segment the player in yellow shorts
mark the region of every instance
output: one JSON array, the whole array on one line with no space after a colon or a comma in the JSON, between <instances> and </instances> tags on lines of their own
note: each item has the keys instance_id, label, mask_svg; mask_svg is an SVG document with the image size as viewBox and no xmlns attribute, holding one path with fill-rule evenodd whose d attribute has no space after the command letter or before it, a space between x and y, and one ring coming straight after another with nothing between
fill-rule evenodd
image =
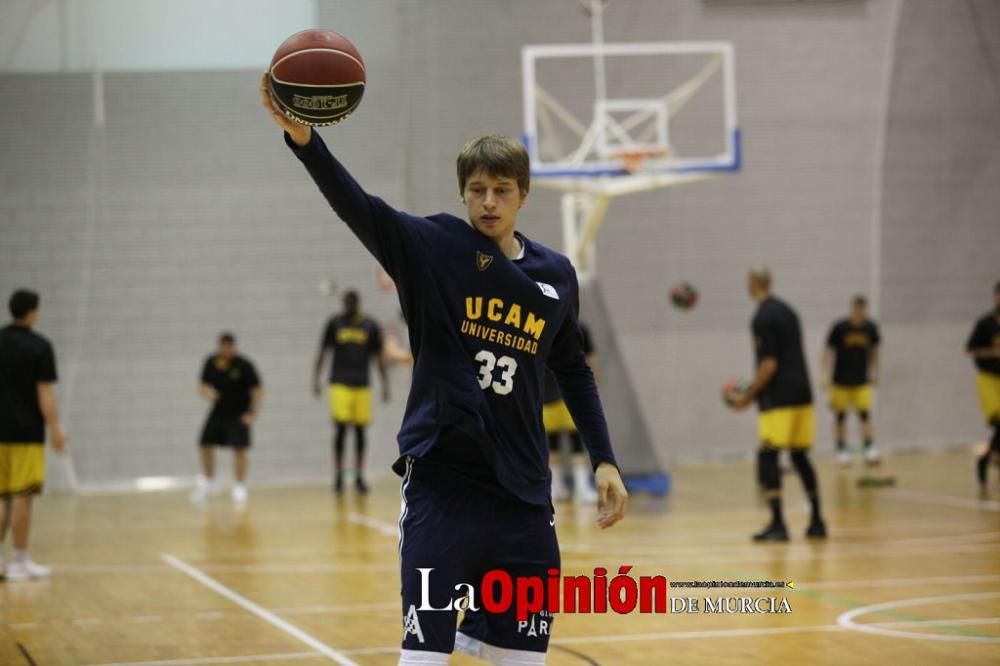
<instances>
[{"instance_id":1,"label":"player in yellow shorts","mask_svg":"<svg viewBox=\"0 0 1000 666\"><path fill-rule=\"evenodd\" d=\"M853 298L849 317L837 321L829 332L822 358L823 376L821 386L830 391L830 406L835 416L835 434L837 462L844 467L850 464L850 457L845 444L846 420L848 411L853 410L857 412L861 425L865 460L870 466L880 462L879 452L873 447L873 429L871 419L873 388L878 383L878 367L879 347L881 340L878 327L867 315L867 300L859 295Z\"/></svg>"},{"instance_id":2,"label":"player in yellow shorts","mask_svg":"<svg viewBox=\"0 0 1000 666\"><path fill-rule=\"evenodd\" d=\"M383 401L389 401L389 389L387 368L382 349L382 334L379 325L360 311L360 298L356 291L347 291L343 298L343 312L331 318L325 328L314 368L314 393L318 398L321 394L320 376L327 351L332 352L329 395L331 414L335 429L333 446L334 454L334 492L341 494L343 486L343 462L347 427L353 427L356 435L356 468L355 485L359 493L366 493L368 489L363 477L363 468L365 445L365 429L371 422L371 402L369 368L372 358L377 359L382 385Z\"/></svg>"},{"instance_id":3,"label":"player in yellow shorts","mask_svg":"<svg viewBox=\"0 0 1000 666\"><path fill-rule=\"evenodd\" d=\"M32 291L18 290L9 299L9 308L14 321L0 330L0 577L10 581L19 581L50 576L50 568L33 562L28 554L33 496L41 493L45 479L45 431L48 426L51 443L56 452L63 452L67 440L59 420L54 386L57 379L54 351L48 340L32 330L38 321L39 296ZM9 565L5 567L3 547L9 527L13 533L14 557Z\"/></svg>"},{"instance_id":4,"label":"player in yellow shorts","mask_svg":"<svg viewBox=\"0 0 1000 666\"><path fill-rule=\"evenodd\" d=\"M966 345L967 352L974 360L977 370L977 385L983 417L987 424L993 428L993 432L989 448L977 461L977 477L982 494L986 493L987 470L991 457L1000 464L1000 281L994 286L994 309L981 317L976 323Z\"/></svg>"},{"instance_id":5,"label":"player in yellow shorts","mask_svg":"<svg viewBox=\"0 0 1000 666\"><path fill-rule=\"evenodd\" d=\"M751 297L758 305L752 324L755 348L756 370L753 382L743 390L726 388L723 396L731 408L738 410L746 409L756 399L759 408L758 437L760 444L758 455L758 480L764 490L772 515L770 524L752 537L754 541L788 541L788 535L782 514L781 479L778 457L781 450L787 450L811 503L811 520L806 532L806 538L826 538L827 532L821 513L817 478L808 456L815 434L812 394L803 348L801 328L797 314L790 306L772 295L770 271L763 268L751 271L748 276L748 289Z\"/></svg>"},{"instance_id":6,"label":"player in yellow shorts","mask_svg":"<svg viewBox=\"0 0 1000 666\"><path fill-rule=\"evenodd\" d=\"M551 492L553 501L562 501L570 499L570 489L566 483L567 470L563 462L569 462L572 469L572 498L576 504L595 504L598 498L592 482L593 475L586 456L582 439L564 401L554 374L548 371L544 385L542 415L543 423L549 443L550 457L550 468L552 477ZM586 361L595 375L595 380L598 379L597 361L589 330L581 321L579 328ZM570 447L569 456L564 456L562 450L563 434L569 441Z\"/></svg>"}]
</instances>

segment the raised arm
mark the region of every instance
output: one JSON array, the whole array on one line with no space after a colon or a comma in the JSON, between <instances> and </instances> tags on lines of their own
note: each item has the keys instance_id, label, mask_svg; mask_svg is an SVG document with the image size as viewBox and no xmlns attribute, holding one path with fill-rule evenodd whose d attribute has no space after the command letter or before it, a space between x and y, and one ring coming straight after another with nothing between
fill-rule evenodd
<instances>
[{"instance_id":1,"label":"raised arm","mask_svg":"<svg viewBox=\"0 0 1000 666\"><path fill-rule=\"evenodd\" d=\"M278 110L270 96L266 73L262 76L260 90L263 106L277 125L284 130L286 143L306 168L332 208L380 263L392 279L398 280L405 267L407 256L415 250L417 243L415 226L430 223L424 219L400 213L379 198L368 194L329 151L317 132L287 118Z\"/></svg>"}]
</instances>

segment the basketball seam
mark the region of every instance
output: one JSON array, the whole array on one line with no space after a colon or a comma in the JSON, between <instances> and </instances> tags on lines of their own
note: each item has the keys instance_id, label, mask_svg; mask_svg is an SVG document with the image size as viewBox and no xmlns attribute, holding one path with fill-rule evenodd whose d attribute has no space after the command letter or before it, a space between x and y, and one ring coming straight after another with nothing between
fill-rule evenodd
<instances>
[{"instance_id":1,"label":"basketball seam","mask_svg":"<svg viewBox=\"0 0 1000 666\"><path fill-rule=\"evenodd\" d=\"M327 52L348 58L354 62L366 73L366 70L363 62L348 53L337 49L325 48L313 48L293 52L286 55L271 65L270 70L272 77L275 69L287 60L295 56L309 53L322 52ZM287 83L283 81L281 83Z\"/></svg>"}]
</instances>

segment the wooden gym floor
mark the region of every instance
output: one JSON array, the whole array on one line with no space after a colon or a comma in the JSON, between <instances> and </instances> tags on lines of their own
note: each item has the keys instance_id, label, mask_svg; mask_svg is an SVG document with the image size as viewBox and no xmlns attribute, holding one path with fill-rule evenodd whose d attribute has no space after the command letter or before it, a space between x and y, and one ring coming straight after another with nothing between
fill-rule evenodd
<instances>
[{"instance_id":1,"label":"wooden gym floor","mask_svg":"<svg viewBox=\"0 0 1000 666\"><path fill-rule=\"evenodd\" d=\"M881 469L899 478L896 488L858 489L859 467L841 472L825 459L819 465L830 539L822 544L801 538L808 516L797 477L786 476L786 518L794 537L789 544L754 545L747 537L765 522L748 463L673 469L674 491L667 502L637 496L625 521L606 533L593 525L593 511L560 504L556 519L566 573L590 573L595 566L634 564L633 575L663 575L669 580L793 580L794 589L748 593L787 598L791 614L559 615L548 664L917 664L1000 663L1000 485L991 469L992 495L985 501L977 499L970 456L964 452L891 457ZM395 665L401 632L395 526L399 507L398 483L387 478L366 498L333 498L325 487L251 489L250 505L239 512L224 494L202 507L192 507L185 492L41 498L36 505L33 555L55 569L50 581L0 584L0 664L76 665L317 664ZM710 596L745 596L746 590L714 590ZM707 596L704 591L674 590L671 595ZM452 664L481 663L456 655Z\"/></svg>"}]
</instances>

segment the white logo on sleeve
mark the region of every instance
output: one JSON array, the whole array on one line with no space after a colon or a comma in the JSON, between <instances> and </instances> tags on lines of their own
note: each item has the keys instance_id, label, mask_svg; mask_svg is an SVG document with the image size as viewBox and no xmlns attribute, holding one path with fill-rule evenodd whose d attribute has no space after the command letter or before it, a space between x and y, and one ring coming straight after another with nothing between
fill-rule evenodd
<instances>
[{"instance_id":1,"label":"white logo on sleeve","mask_svg":"<svg viewBox=\"0 0 1000 666\"><path fill-rule=\"evenodd\" d=\"M415 605L411 604L404 620L404 626L405 634L414 634L422 645L425 641L419 621L417 611Z\"/></svg>"},{"instance_id":2,"label":"white logo on sleeve","mask_svg":"<svg viewBox=\"0 0 1000 666\"><path fill-rule=\"evenodd\" d=\"M559 300L559 296L554 287L546 283L541 282L537 282L543 294L555 300Z\"/></svg>"}]
</instances>

